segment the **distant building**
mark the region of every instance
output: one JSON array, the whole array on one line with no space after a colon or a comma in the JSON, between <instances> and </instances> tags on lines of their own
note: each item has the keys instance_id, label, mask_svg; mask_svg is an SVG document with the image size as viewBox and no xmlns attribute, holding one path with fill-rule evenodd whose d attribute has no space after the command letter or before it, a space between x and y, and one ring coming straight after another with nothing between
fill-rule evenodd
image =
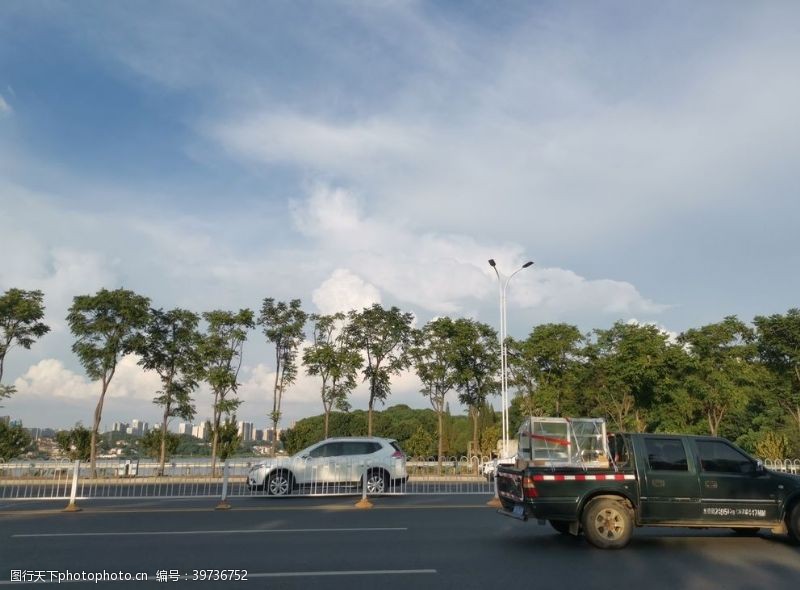
<instances>
[{"instance_id":1,"label":"distant building","mask_svg":"<svg viewBox=\"0 0 800 590\"><path fill-rule=\"evenodd\" d=\"M0 423L5 424L3 425L9 426L10 424L10 416L0 416Z\"/></svg>"},{"instance_id":2,"label":"distant building","mask_svg":"<svg viewBox=\"0 0 800 590\"><path fill-rule=\"evenodd\" d=\"M137 419L133 419L128 433L137 436L142 436L149 431L149 424L146 422Z\"/></svg>"},{"instance_id":3,"label":"distant building","mask_svg":"<svg viewBox=\"0 0 800 590\"><path fill-rule=\"evenodd\" d=\"M180 423L178 426L177 433L180 435L193 435L193 425L190 423Z\"/></svg>"},{"instance_id":4,"label":"distant building","mask_svg":"<svg viewBox=\"0 0 800 590\"><path fill-rule=\"evenodd\" d=\"M269 427L264 430L264 441L268 443L272 444L276 443L279 439L282 429L277 429L277 433L273 428Z\"/></svg>"},{"instance_id":5,"label":"distant building","mask_svg":"<svg viewBox=\"0 0 800 590\"><path fill-rule=\"evenodd\" d=\"M114 422L112 428L112 432L125 433L127 433L129 426L129 424L122 422Z\"/></svg>"},{"instance_id":6,"label":"distant building","mask_svg":"<svg viewBox=\"0 0 800 590\"><path fill-rule=\"evenodd\" d=\"M204 421L200 424L192 428L192 435L196 438L203 440L207 439L210 433L208 427L208 423Z\"/></svg>"},{"instance_id":7,"label":"distant building","mask_svg":"<svg viewBox=\"0 0 800 590\"><path fill-rule=\"evenodd\" d=\"M253 436L254 424L251 422L240 421L238 424L238 434L242 442L249 442L253 440Z\"/></svg>"},{"instance_id":8,"label":"distant building","mask_svg":"<svg viewBox=\"0 0 800 590\"><path fill-rule=\"evenodd\" d=\"M255 434L254 437L256 441L263 441L264 439L264 430L260 429L256 429L258 430L255 430Z\"/></svg>"}]
</instances>

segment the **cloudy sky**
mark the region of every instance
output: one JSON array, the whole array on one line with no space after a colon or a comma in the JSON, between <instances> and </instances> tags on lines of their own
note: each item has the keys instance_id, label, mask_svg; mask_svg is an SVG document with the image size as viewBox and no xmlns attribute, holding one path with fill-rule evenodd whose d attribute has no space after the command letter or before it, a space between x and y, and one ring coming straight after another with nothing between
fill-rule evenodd
<instances>
[{"instance_id":1,"label":"cloudy sky","mask_svg":"<svg viewBox=\"0 0 800 590\"><path fill-rule=\"evenodd\" d=\"M800 306L800 198L800 76L800 5L795 2L684 2L386 1L119 2L5 0L0 15L0 287L44 290L51 332L29 351L11 350L3 380L19 390L0 410L30 425L69 426L79 420L89 424L100 386L87 380L73 353L64 318L73 296L121 286L149 296L157 307L257 309L264 298L301 298L307 311L334 312L379 302L413 312L420 324L438 315L467 316L498 326L498 290L489 257L507 274L529 259L537 263L510 283L509 334L522 338L538 323L565 320L587 331L621 321L653 322L674 333L735 314L746 320ZM159 382L128 358L114 380L102 423L137 418L157 422L158 410L150 401ZM272 352L255 330L245 346L240 417L264 424L271 404ZM304 376L285 398L286 422L321 412L317 382ZM426 407L413 375L397 378L391 402ZM199 417L210 415L209 394L197 394ZM363 388L352 398L355 409L367 407Z\"/></svg>"}]
</instances>

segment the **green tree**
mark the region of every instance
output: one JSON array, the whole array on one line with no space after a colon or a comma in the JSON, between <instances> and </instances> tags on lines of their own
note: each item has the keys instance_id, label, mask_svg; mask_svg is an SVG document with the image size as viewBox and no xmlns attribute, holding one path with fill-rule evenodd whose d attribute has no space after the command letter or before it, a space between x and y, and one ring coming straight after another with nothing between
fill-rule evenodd
<instances>
[{"instance_id":1,"label":"green tree","mask_svg":"<svg viewBox=\"0 0 800 590\"><path fill-rule=\"evenodd\" d=\"M544 415L561 416L565 409L569 412L575 410L577 372L581 362L583 337L577 327L566 324L544 324L535 327L525 341L518 341L510 338L508 344L509 367L511 376L510 383L523 397L523 412L527 415Z\"/></svg>"},{"instance_id":2,"label":"green tree","mask_svg":"<svg viewBox=\"0 0 800 590\"><path fill-rule=\"evenodd\" d=\"M757 380L756 370L753 362L756 354L753 331L734 316L728 316L721 322L707 325L697 329L690 329L679 336L679 342L687 346L689 350L690 365L687 381L693 395L699 400L706 418L711 436L717 436L722 422L730 413L742 410L747 404L751 391Z\"/></svg>"},{"instance_id":3,"label":"green tree","mask_svg":"<svg viewBox=\"0 0 800 590\"><path fill-rule=\"evenodd\" d=\"M49 327L41 321L44 317L43 294L40 290L28 291L12 288L0 296L0 400L11 396L15 391L15 387L2 385L4 362L7 353L13 346L20 346L28 350L36 340L50 331Z\"/></svg>"},{"instance_id":4,"label":"green tree","mask_svg":"<svg viewBox=\"0 0 800 590\"><path fill-rule=\"evenodd\" d=\"M163 409L161 429L152 431L161 441L160 446L158 474L163 475L165 462L168 452L167 448L169 435L168 426L171 418L178 417L188 421L193 419L195 411L191 393L197 388L203 366L200 348L202 338L198 330L199 316L192 312L181 309L168 310L152 309L144 332L135 347L140 358L139 365L145 369L155 371L160 378L162 387L152 401Z\"/></svg>"},{"instance_id":5,"label":"green tree","mask_svg":"<svg viewBox=\"0 0 800 590\"><path fill-rule=\"evenodd\" d=\"M428 398L437 416L438 446L438 463L441 470L445 444L444 418L447 393L455 387L457 375L456 327L454 322L447 316L430 321L421 329L412 331L412 344L408 350L414 365L416 373L422 384L422 395Z\"/></svg>"},{"instance_id":6,"label":"green tree","mask_svg":"<svg viewBox=\"0 0 800 590\"><path fill-rule=\"evenodd\" d=\"M203 376L214 394L212 429L212 473L216 473L216 461L220 447L222 419L223 414L229 416L235 413L241 402L235 395L238 389L238 374L241 367L243 345L247 338L247 332L254 327L254 313L248 309L242 309L237 313L219 310L203 313L203 318L208 323L206 335L202 339L200 348L203 365Z\"/></svg>"},{"instance_id":7,"label":"green tree","mask_svg":"<svg viewBox=\"0 0 800 590\"><path fill-rule=\"evenodd\" d=\"M32 443L32 440L28 432L20 424L8 425L4 422L0 422L0 459L7 461L18 457L28 450Z\"/></svg>"},{"instance_id":8,"label":"green tree","mask_svg":"<svg viewBox=\"0 0 800 590\"><path fill-rule=\"evenodd\" d=\"M60 450L66 454L72 460L78 460L85 461L90 459L92 452L92 432L79 423L73 429L57 432L56 437L56 442Z\"/></svg>"},{"instance_id":9,"label":"green tree","mask_svg":"<svg viewBox=\"0 0 800 590\"><path fill-rule=\"evenodd\" d=\"M792 308L785 315L777 314L769 316L757 316L754 320L757 332L757 344L761 359L775 374L779 380L776 397L778 402L791 418L798 430L800 430L800 309Z\"/></svg>"},{"instance_id":10,"label":"green tree","mask_svg":"<svg viewBox=\"0 0 800 590\"><path fill-rule=\"evenodd\" d=\"M384 403L390 393L391 377L410 367L410 362L407 352L411 337L411 323L414 316L410 313L403 313L396 306L387 310L377 303L358 312L352 310L349 315L350 322L347 328L347 334L355 349L362 351L366 358L364 373L365 381L369 381L369 395L367 433L370 437L373 432L373 411L376 400Z\"/></svg>"},{"instance_id":11,"label":"green tree","mask_svg":"<svg viewBox=\"0 0 800 590\"><path fill-rule=\"evenodd\" d=\"M331 411L335 409L345 412L349 410L348 396L357 385L357 375L362 365L363 361L359 353L353 349L346 330L342 329L342 325L346 318L345 314L339 313L332 315L311 315L310 318L314 324L313 335L313 344L304 351L303 360L308 375L321 377L321 396L325 418L324 423L324 438L329 437L329 424Z\"/></svg>"},{"instance_id":12,"label":"green tree","mask_svg":"<svg viewBox=\"0 0 800 590\"><path fill-rule=\"evenodd\" d=\"M131 352L139 332L146 325L149 311L149 299L123 288L112 291L102 289L94 295L75 296L67 317L70 328L76 340L72 347L73 352L78 356L90 379L101 381L101 394L95 410L91 439L90 461L93 474L96 464L97 439L105 397L119 361L123 356Z\"/></svg>"},{"instance_id":13,"label":"green tree","mask_svg":"<svg viewBox=\"0 0 800 590\"><path fill-rule=\"evenodd\" d=\"M288 304L284 302L276 302L271 298L266 298L263 302L258 322L263 327L263 331L268 341L274 345L275 351L276 372L273 393L273 407L270 417L276 434L281 416L281 401L286 389L295 382L297 373L296 357L298 353L298 349L304 338L304 328L308 315L301 309L301 300L297 299L291 300Z\"/></svg>"},{"instance_id":14,"label":"green tree","mask_svg":"<svg viewBox=\"0 0 800 590\"><path fill-rule=\"evenodd\" d=\"M409 456L415 458L425 459L429 457L433 454L436 443L430 433L419 425L412 435L407 440L403 447Z\"/></svg>"},{"instance_id":15,"label":"green tree","mask_svg":"<svg viewBox=\"0 0 800 590\"><path fill-rule=\"evenodd\" d=\"M587 395L593 400L596 411L609 418L617 430L631 429L641 432L648 428L648 414L656 399L657 389L667 370L666 357L669 346L667 334L654 326L617 322L609 330L595 330L596 341L585 348L588 364L583 385Z\"/></svg>"},{"instance_id":16,"label":"green tree","mask_svg":"<svg viewBox=\"0 0 800 590\"><path fill-rule=\"evenodd\" d=\"M181 442L181 437L175 433L169 432L161 432L160 429L150 429L139 441L140 447L146 456L160 459L159 475L163 475L165 459L170 457L176 453Z\"/></svg>"},{"instance_id":17,"label":"green tree","mask_svg":"<svg viewBox=\"0 0 800 590\"><path fill-rule=\"evenodd\" d=\"M241 443L241 437L239 436L236 417L234 413L234 415L226 419L224 423L220 425L219 434L219 456L221 461L225 461L238 450Z\"/></svg>"},{"instance_id":18,"label":"green tree","mask_svg":"<svg viewBox=\"0 0 800 590\"><path fill-rule=\"evenodd\" d=\"M453 344L455 359L455 384L460 402L467 407L473 424L472 443L473 452L480 448L479 422L481 417L481 411L486 405L488 395L499 391L500 348L496 331L486 324L469 319L460 318L454 321L455 332Z\"/></svg>"}]
</instances>

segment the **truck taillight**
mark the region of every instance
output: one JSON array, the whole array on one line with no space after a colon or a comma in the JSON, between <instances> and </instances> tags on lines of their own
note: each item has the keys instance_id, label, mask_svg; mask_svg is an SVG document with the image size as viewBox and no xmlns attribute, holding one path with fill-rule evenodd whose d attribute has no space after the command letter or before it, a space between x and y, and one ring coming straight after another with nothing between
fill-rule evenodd
<instances>
[{"instance_id":1,"label":"truck taillight","mask_svg":"<svg viewBox=\"0 0 800 590\"><path fill-rule=\"evenodd\" d=\"M522 482L523 494L525 498L534 498L538 496L537 491L535 487L534 481L532 477L527 477L523 477Z\"/></svg>"}]
</instances>

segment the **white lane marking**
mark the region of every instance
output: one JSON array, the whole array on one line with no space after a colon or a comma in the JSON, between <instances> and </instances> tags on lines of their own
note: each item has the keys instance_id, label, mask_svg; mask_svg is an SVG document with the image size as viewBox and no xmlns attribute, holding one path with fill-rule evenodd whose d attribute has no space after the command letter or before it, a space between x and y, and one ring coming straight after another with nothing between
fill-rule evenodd
<instances>
[{"instance_id":1,"label":"white lane marking","mask_svg":"<svg viewBox=\"0 0 800 590\"><path fill-rule=\"evenodd\" d=\"M248 571L247 578L276 578L309 577L351 576L388 575L405 575L438 574L437 569L411 569L407 570L354 570L332 571L286 572L252 573ZM64 580L60 582L56 580L32 581L0 581L0 586L11 585L17 586L35 584L39 585L46 584L87 583L85 580ZM163 583L155 575L148 575L147 582L154 582ZM94 583L130 582L133 580L120 580L114 581L106 580ZM180 576L180 580L193 580L191 576ZM141 583L145 580L137 580Z\"/></svg>"},{"instance_id":2,"label":"white lane marking","mask_svg":"<svg viewBox=\"0 0 800 590\"><path fill-rule=\"evenodd\" d=\"M257 534L280 533L313 533L336 532L382 532L407 531L408 527L398 527L396 528L322 528L300 529L269 529L209 530L187 531L147 531L125 532L97 532L75 533L51 533L17 534L11 535L12 538L75 537L135 536L176 535L230 534Z\"/></svg>"}]
</instances>

